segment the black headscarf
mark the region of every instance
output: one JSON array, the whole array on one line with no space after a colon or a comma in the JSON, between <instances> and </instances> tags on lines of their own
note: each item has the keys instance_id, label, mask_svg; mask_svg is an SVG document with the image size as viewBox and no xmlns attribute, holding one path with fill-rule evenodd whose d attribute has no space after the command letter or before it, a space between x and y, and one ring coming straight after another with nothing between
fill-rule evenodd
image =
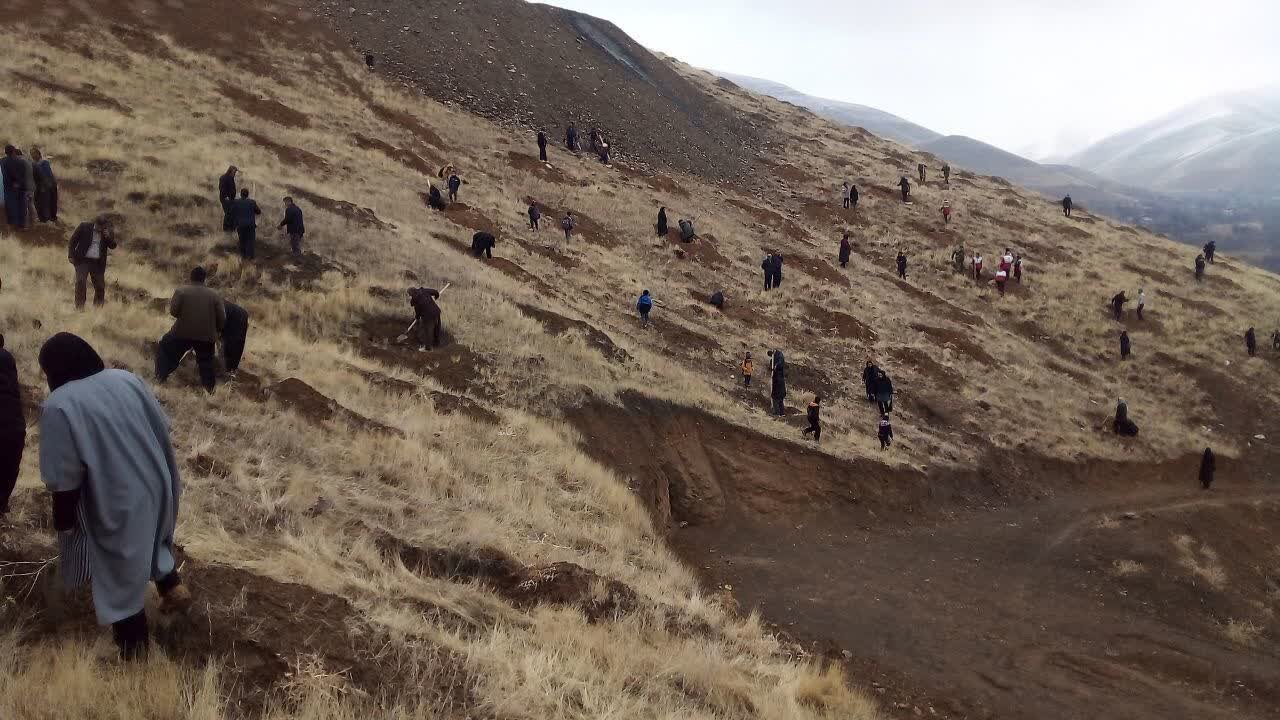
<instances>
[{"instance_id":1,"label":"black headscarf","mask_svg":"<svg viewBox=\"0 0 1280 720\"><path fill-rule=\"evenodd\" d=\"M70 382L87 378L105 370L105 366L100 356L86 341L74 334L63 332L52 336L43 346L39 355L39 363L47 378L49 388L51 392Z\"/></svg>"}]
</instances>

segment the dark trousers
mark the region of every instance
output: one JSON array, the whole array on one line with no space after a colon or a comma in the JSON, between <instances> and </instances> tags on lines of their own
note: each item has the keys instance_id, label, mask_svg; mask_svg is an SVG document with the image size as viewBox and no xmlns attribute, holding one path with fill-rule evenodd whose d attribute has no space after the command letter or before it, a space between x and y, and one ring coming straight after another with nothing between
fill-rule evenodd
<instances>
[{"instance_id":1,"label":"dark trousers","mask_svg":"<svg viewBox=\"0 0 1280 720\"><path fill-rule=\"evenodd\" d=\"M102 261L84 260L75 264L74 302L77 309L83 308L87 298L87 286L91 279L94 289L94 306L102 306L105 302L105 265Z\"/></svg>"},{"instance_id":2,"label":"dark trousers","mask_svg":"<svg viewBox=\"0 0 1280 720\"><path fill-rule=\"evenodd\" d=\"M905 280L906 278L906 269L901 267L898 270L898 275L901 279Z\"/></svg>"},{"instance_id":3,"label":"dark trousers","mask_svg":"<svg viewBox=\"0 0 1280 720\"><path fill-rule=\"evenodd\" d=\"M492 247L486 247L479 250L473 250L474 257L479 258L485 258L492 259Z\"/></svg>"},{"instance_id":4,"label":"dark trousers","mask_svg":"<svg viewBox=\"0 0 1280 720\"><path fill-rule=\"evenodd\" d=\"M1138 320L1143 320L1143 314L1144 306L1143 304L1139 304L1136 309L1136 315Z\"/></svg>"},{"instance_id":5,"label":"dark trousers","mask_svg":"<svg viewBox=\"0 0 1280 720\"><path fill-rule=\"evenodd\" d=\"M256 239L256 226L238 228L239 251L242 258L250 260L255 259Z\"/></svg>"},{"instance_id":6,"label":"dark trousers","mask_svg":"<svg viewBox=\"0 0 1280 720\"><path fill-rule=\"evenodd\" d=\"M1064 207L1064 216L1069 217L1070 217L1072 213L1072 209L1069 207Z\"/></svg>"},{"instance_id":7,"label":"dark trousers","mask_svg":"<svg viewBox=\"0 0 1280 720\"><path fill-rule=\"evenodd\" d=\"M155 364L156 381L163 383L177 369L188 352L195 351L201 382L207 391L212 392L216 385L215 365L215 344L211 342L179 338L168 332L159 342Z\"/></svg>"},{"instance_id":8,"label":"dark trousers","mask_svg":"<svg viewBox=\"0 0 1280 720\"><path fill-rule=\"evenodd\" d=\"M773 277L771 272L765 270L764 277L764 288L767 292L773 288Z\"/></svg>"},{"instance_id":9,"label":"dark trousers","mask_svg":"<svg viewBox=\"0 0 1280 720\"><path fill-rule=\"evenodd\" d=\"M8 224L17 227L24 227L28 224L27 211L28 207L27 198L27 193L17 190L5 189L4 193L6 217Z\"/></svg>"},{"instance_id":10,"label":"dark trousers","mask_svg":"<svg viewBox=\"0 0 1280 720\"><path fill-rule=\"evenodd\" d=\"M145 609L134 615L112 624L112 634L122 659L128 661L137 661L145 658L149 649L149 632ZM176 570L155 581L156 586L161 595L166 595L182 582Z\"/></svg>"},{"instance_id":11,"label":"dark trousers","mask_svg":"<svg viewBox=\"0 0 1280 720\"><path fill-rule=\"evenodd\" d=\"M229 372L237 371L242 358L246 342L249 323L249 314L244 308L236 304L225 302L226 318L222 336L222 345L225 369Z\"/></svg>"},{"instance_id":12,"label":"dark trousers","mask_svg":"<svg viewBox=\"0 0 1280 720\"><path fill-rule=\"evenodd\" d=\"M779 416L785 416L785 397L774 397L772 397L773 409L773 414Z\"/></svg>"},{"instance_id":13,"label":"dark trousers","mask_svg":"<svg viewBox=\"0 0 1280 720\"><path fill-rule=\"evenodd\" d=\"M807 436L808 434L813 433L814 435L815 442L820 442L821 430L820 424L811 422L809 426L803 430L803 434Z\"/></svg>"},{"instance_id":14,"label":"dark trousers","mask_svg":"<svg viewBox=\"0 0 1280 720\"><path fill-rule=\"evenodd\" d=\"M539 222L540 218L530 218L530 226L532 230L539 230Z\"/></svg>"},{"instance_id":15,"label":"dark trousers","mask_svg":"<svg viewBox=\"0 0 1280 720\"><path fill-rule=\"evenodd\" d=\"M15 487L25 446L25 431L0 434L0 516L8 512L10 498Z\"/></svg>"},{"instance_id":16,"label":"dark trousers","mask_svg":"<svg viewBox=\"0 0 1280 720\"><path fill-rule=\"evenodd\" d=\"M907 202L909 199L909 190L903 188L901 192L903 202Z\"/></svg>"},{"instance_id":17,"label":"dark trousers","mask_svg":"<svg viewBox=\"0 0 1280 720\"><path fill-rule=\"evenodd\" d=\"M548 160L546 145L544 144L539 144L539 159L544 162Z\"/></svg>"},{"instance_id":18,"label":"dark trousers","mask_svg":"<svg viewBox=\"0 0 1280 720\"><path fill-rule=\"evenodd\" d=\"M878 400L879 411L883 415L891 414L893 409L893 403L892 398L888 400Z\"/></svg>"},{"instance_id":19,"label":"dark trousers","mask_svg":"<svg viewBox=\"0 0 1280 720\"><path fill-rule=\"evenodd\" d=\"M294 256L298 256L302 255L301 248L303 238L303 234L293 234L291 233L288 235L290 243L291 251Z\"/></svg>"},{"instance_id":20,"label":"dark trousers","mask_svg":"<svg viewBox=\"0 0 1280 720\"><path fill-rule=\"evenodd\" d=\"M850 199L847 197L843 199L843 208L845 209L849 209L850 207Z\"/></svg>"},{"instance_id":21,"label":"dark trousers","mask_svg":"<svg viewBox=\"0 0 1280 720\"><path fill-rule=\"evenodd\" d=\"M422 317L417 319L417 324L414 329L415 338L419 344L433 349L439 346L441 333L441 322L439 317L431 318Z\"/></svg>"},{"instance_id":22,"label":"dark trousers","mask_svg":"<svg viewBox=\"0 0 1280 720\"><path fill-rule=\"evenodd\" d=\"M457 201L457 191L450 188L449 193L449 199L452 203Z\"/></svg>"},{"instance_id":23,"label":"dark trousers","mask_svg":"<svg viewBox=\"0 0 1280 720\"><path fill-rule=\"evenodd\" d=\"M566 240L570 240L572 230L569 228L565 228L564 231L565 236Z\"/></svg>"},{"instance_id":24,"label":"dark trousers","mask_svg":"<svg viewBox=\"0 0 1280 720\"><path fill-rule=\"evenodd\" d=\"M774 289L780 288L783 278L781 272L774 272L773 275L772 284Z\"/></svg>"},{"instance_id":25,"label":"dark trousers","mask_svg":"<svg viewBox=\"0 0 1280 720\"><path fill-rule=\"evenodd\" d=\"M752 375L744 375L744 387L750 387L751 385Z\"/></svg>"},{"instance_id":26,"label":"dark trousers","mask_svg":"<svg viewBox=\"0 0 1280 720\"><path fill-rule=\"evenodd\" d=\"M58 200L58 192L56 184L54 187L36 191L34 200L38 222L45 223L57 220Z\"/></svg>"},{"instance_id":27,"label":"dark trousers","mask_svg":"<svg viewBox=\"0 0 1280 720\"><path fill-rule=\"evenodd\" d=\"M879 438L882 450L888 448L891 444L891 437L886 433L880 433Z\"/></svg>"},{"instance_id":28,"label":"dark trousers","mask_svg":"<svg viewBox=\"0 0 1280 720\"><path fill-rule=\"evenodd\" d=\"M1253 358L1256 354L1256 345L1251 344L1247 346L1248 355Z\"/></svg>"},{"instance_id":29,"label":"dark trousers","mask_svg":"<svg viewBox=\"0 0 1280 720\"><path fill-rule=\"evenodd\" d=\"M221 205L224 213L223 228L225 232L231 232L236 229L234 220L231 214L231 199L221 199Z\"/></svg>"}]
</instances>

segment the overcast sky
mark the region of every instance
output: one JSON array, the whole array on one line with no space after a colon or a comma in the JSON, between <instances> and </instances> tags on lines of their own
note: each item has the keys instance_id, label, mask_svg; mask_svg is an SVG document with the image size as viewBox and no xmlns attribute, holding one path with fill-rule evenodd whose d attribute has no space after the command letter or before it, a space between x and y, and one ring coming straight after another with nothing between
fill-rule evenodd
<instances>
[{"instance_id":1,"label":"overcast sky","mask_svg":"<svg viewBox=\"0 0 1280 720\"><path fill-rule=\"evenodd\" d=\"M1280 82L1280 0L550 0L554 4L610 19L647 47L667 53L699 67L756 76L781 82L809 94L873 106L946 134L964 134L1036 158L1071 152L1112 133L1135 126L1202 97Z\"/></svg>"}]
</instances>

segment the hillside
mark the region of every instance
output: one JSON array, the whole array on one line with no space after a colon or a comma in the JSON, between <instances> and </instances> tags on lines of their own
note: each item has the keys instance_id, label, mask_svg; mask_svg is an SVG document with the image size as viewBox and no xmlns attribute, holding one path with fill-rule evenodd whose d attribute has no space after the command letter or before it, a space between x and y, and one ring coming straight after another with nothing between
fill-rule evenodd
<instances>
[{"instance_id":1,"label":"hillside","mask_svg":"<svg viewBox=\"0 0 1280 720\"><path fill-rule=\"evenodd\" d=\"M705 142L734 146L768 192L724 182L715 165L672 171L660 149L625 139L612 167L556 149L540 164L530 131L472 113L467 99L430 85L439 67L381 60L371 73L344 26L346 7L311 12L286 2L225 6L113 3L59 6L11 0L3 5L16 30L0 52L14 90L4 100L10 143L43 146L62 180L62 226L0 235L0 323L32 406L45 396L35 357L44 338L64 328L87 338L110 364L149 377L154 343L170 325L163 302L197 262L213 268L212 285L253 314L244 369L211 398L201 396L191 361L156 393L170 415L186 487L177 530L196 604L189 617L155 617L158 652L144 665L118 665L82 597L59 600L44 565L55 553L33 428L11 516L0 522L0 717L403 718L983 718L996 717L1269 718L1280 698L1275 564L1280 356L1245 357L1241 333L1252 323L1265 337L1280 318L1280 278L1225 256L1196 284L1188 247L1083 212L1070 220L1038 194L967 172L917 188L914 205L900 203L892 184L926 155L751 93L676 61L644 71L662 83L635 87L634 137L663 137L665 88L684 87L701 118L746 118L771 129L767 148L730 133ZM255 264L236 259L214 198L217 175L234 162L274 225L287 193L307 212L307 255L296 262L264 221ZM72 310L65 242L75 221L110 212L121 229L105 310ZM446 346L426 353L396 341L410 320L406 289L444 285ZM1008 246L1025 258L1026 279L1003 296L948 267L956 243L992 258ZM861 399L860 371L870 356L895 378L894 447L876 443L877 412ZM787 351L787 417L766 415L765 350ZM421 196L446 161L466 180L458 202L439 214ZM456 6L479 35L490 27L476 7L503 19L548 9L494 1ZM455 7L424 5L423 40L449 50ZM700 239L688 245L653 232L657 208L696 220ZM1107 299L1143 286L1147 319L1112 320ZM590 98L592 84L563 67L536 79L570 97ZM767 249L786 255L784 286L763 293L758 265ZM1210 443L1221 459L1218 483L1206 494L1195 483L1197 457ZM803 410L816 392L824 397L822 444L802 439ZM1135 439L1112 435L1109 416L1122 396L1142 431ZM498 235L495 258L475 260L467 249L477 229ZM642 329L633 306L643 288L657 296L653 326ZM857 211L843 212L837 194L844 178L865 190ZM758 381L744 389L737 366L744 352L755 354ZM835 245L847 229L856 243L849 268L838 266ZM605 124L619 97L581 104ZM564 25L546 25L538 49L565 41ZM1119 361L1115 339L1126 327L1136 358ZM545 208L542 230L527 229L528 201ZM554 222L570 209L579 221L569 241ZM517 67L541 62L516 46L507 53ZM911 258L906 281L892 271L899 249ZM729 298L722 312L705 301L718 288ZM947 198L956 212L945 228L937 209Z\"/></svg>"},{"instance_id":2,"label":"hillside","mask_svg":"<svg viewBox=\"0 0 1280 720\"><path fill-rule=\"evenodd\" d=\"M908 145L917 146L943 137L939 133L887 112L868 106L823 98L802 93L781 83L754 77L722 72L716 72L721 76L741 87L809 110L833 121L854 127L861 127L881 137Z\"/></svg>"},{"instance_id":3,"label":"hillside","mask_svg":"<svg viewBox=\"0 0 1280 720\"><path fill-rule=\"evenodd\" d=\"M1280 146L1280 87L1209 98L1190 104L1140 126L1106 138L1074 155L1069 161L1120 182L1161 191L1190 192L1230 192L1251 195L1273 195L1280 191L1280 166L1276 160Z\"/></svg>"}]
</instances>

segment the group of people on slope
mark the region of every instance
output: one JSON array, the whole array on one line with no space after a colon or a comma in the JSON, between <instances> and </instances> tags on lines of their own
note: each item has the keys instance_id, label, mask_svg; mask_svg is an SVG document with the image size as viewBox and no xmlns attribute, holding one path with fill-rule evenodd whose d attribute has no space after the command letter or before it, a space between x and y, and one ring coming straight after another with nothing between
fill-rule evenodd
<instances>
[{"instance_id":1,"label":"group of people on slope","mask_svg":"<svg viewBox=\"0 0 1280 720\"><path fill-rule=\"evenodd\" d=\"M3 190L0 200L4 208L5 220L10 227L19 230L30 229L36 221L43 223L57 222L58 212L58 183L49 160L45 158L40 148L32 146L30 158L26 156L21 148L6 144L3 157L0 161L0 186Z\"/></svg>"},{"instance_id":2,"label":"group of people on slope","mask_svg":"<svg viewBox=\"0 0 1280 720\"><path fill-rule=\"evenodd\" d=\"M1011 279L1017 284L1021 284L1023 278L1024 262L1021 255L1012 251L1011 248L1006 248L998 258L996 271L991 281L1001 295L1005 294L1008 283ZM953 269L958 273L969 273L975 282L982 284L985 261L981 251L975 251L969 258L963 245L959 245L952 251L951 258Z\"/></svg>"},{"instance_id":3,"label":"group of people on slope","mask_svg":"<svg viewBox=\"0 0 1280 720\"><path fill-rule=\"evenodd\" d=\"M234 164L219 179L218 190L219 200L223 213L223 231L237 233L239 254L243 261L256 259L257 222L262 211L247 188L240 188L237 194L237 177L240 171ZM306 230L303 212L292 197L284 197L284 215L277 227L287 235L292 255L299 258L302 254L302 244Z\"/></svg>"}]
</instances>

